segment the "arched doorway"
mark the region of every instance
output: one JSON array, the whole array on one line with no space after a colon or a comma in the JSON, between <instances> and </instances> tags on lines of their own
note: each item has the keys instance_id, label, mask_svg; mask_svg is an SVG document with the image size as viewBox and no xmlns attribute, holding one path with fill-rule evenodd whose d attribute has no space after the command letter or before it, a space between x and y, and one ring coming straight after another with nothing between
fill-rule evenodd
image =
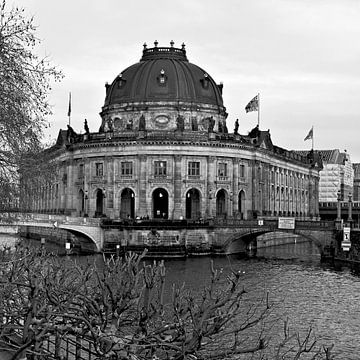
<instances>
[{"instance_id":1,"label":"arched doorway","mask_svg":"<svg viewBox=\"0 0 360 360\"><path fill-rule=\"evenodd\" d=\"M226 218L227 216L227 195L225 191L226 190L220 189L222 190L219 190L216 196L216 216L222 218Z\"/></svg>"},{"instance_id":2,"label":"arched doorway","mask_svg":"<svg viewBox=\"0 0 360 360\"><path fill-rule=\"evenodd\" d=\"M104 194L102 190L100 189L98 189L96 193L96 206L95 217L99 217L103 214L104 204Z\"/></svg>"},{"instance_id":3,"label":"arched doorway","mask_svg":"<svg viewBox=\"0 0 360 360\"><path fill-rule=\"evenodd\" d=\"M198 219L201 217L200 202L200 193L197 189L193 188L186 193L186 219Z\"/></svg>"},{"instance_id":4,"label":"arched doorway","mask_svg":"<svg viewBox=\"0 0 360 360\"><path fill-rule=\"evenodd\" d=\"M245 194L243 190L242 189L239 193L238 198L238 210L241 219L244 219L245 209Z\"/></svg>"},{"instance_id":5,"label":"arched doorway","mask_svg":"<svg viewBox=\"0 0 360 360\"><path fill-rule=\"evenodd\" d=\"M120 218L124 219L127 218L134 218L135 216L135 195L133 191L129 188L125 188L122 192L121 194L120 205Z\"/></svg>"},{"instance_id":6,"label":"arched doorway","mask_svg":"<svg viewBox=\"0 0 360 360\"><path fill-rule=\"evenodd\" d=\"M83 190L81 189L80 189L78 198L79 200L79 208L80 216L83 216L85 213L85 195Z\"/></svg>"},{"instance_id":7,"label":"arched doorway","mask_svg":"<svg viewBox=\"0 0 360 360\"><path fill-rule=\"evenodd\" d=\"M168 217L168 194L166 190L162 188L159 188L154 190L152 197L153 203L153 218L162 218L167 219Z\"/></svg>"}]
</instances>

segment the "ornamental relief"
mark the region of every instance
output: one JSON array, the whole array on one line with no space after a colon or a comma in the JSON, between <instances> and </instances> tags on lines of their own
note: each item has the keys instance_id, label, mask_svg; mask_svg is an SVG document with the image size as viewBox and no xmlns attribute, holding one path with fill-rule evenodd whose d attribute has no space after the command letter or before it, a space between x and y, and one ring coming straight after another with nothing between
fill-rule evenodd
<instances>
[{"instance_id":1,"label":"ornamental relief","mask_svg":"<svg viewBox=\"0 0 360 360\"><path fill-rule=\"evenodd\" d=\"M183 182L185 184L188 186L197 186L201 188L204 186L205 182L205 180L201 180L189 179L190 180L184 179Z\"/></svg>"},{"instance_id":2,"label":"ornamental relief","mask_svg":"<svg viewBox=\"0 0 360 360\"><path fill-rule=\"evenodd\" d=\"M159 115L153 120L155 128L163 129L168 127L170 120L170 118L166 115Z\"/></svg>"}]
</instances>

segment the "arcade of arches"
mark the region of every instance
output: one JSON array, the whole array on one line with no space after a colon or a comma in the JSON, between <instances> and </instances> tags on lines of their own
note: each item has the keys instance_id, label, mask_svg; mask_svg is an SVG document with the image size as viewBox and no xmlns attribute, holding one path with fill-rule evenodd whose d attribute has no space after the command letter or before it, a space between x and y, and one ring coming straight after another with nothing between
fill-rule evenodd
<instances>
[{"instance_id":1,"label":"arcade of arches","mask_svg":"<svg viewBox=\"0 0 360 360\"><path fill-rule=\"evenodd\" d=\"M195 188L191 188L186 192L185 199L185 219L197 220L202 219L204 215L202 211L201 194L199 190ZM151 213L153 218L165 219L169 219L169 196L167 191L163 188L156 188L152 194L152 209ZM125 188L120 192L119 201L119 218L124 219L133 219L137 216L135 208L136 198L134 191L129 188ZM223 189L218 191L216 198L216 217L226 218L228 211L228 197L227 192ZM98 189L95 191L96 197L96 212L95 216L102 216L106 207L106 195L102 189ZM86 204L88 197L81 188L79 194L79 207L80 215L83 215L87 213ZM245 194L243 190L239 194L239 213L243 218L243 211L245 211ZM148 217L147 213L144 217Z\"/></svg>"}]
</instances>

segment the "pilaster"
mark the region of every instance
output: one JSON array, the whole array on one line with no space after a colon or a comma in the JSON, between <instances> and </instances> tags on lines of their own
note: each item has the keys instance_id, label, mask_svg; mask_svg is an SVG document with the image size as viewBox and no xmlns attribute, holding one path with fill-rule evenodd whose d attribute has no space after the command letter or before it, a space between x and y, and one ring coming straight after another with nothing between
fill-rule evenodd
<instances>
[{"instance_id":1,"label":"pilaster","mask_svg":"<svg viewBox=\"0 0 360 360\"><path fill-rule=\"evenodd\" d=\"M173 216L174 219L180 219L181 216L184 216L184 212L182 208L182 170L181 166L182 164L182 157L178 155L174 155L174 176L173 180L174 192Z\"/></svg>"}]
</instances>

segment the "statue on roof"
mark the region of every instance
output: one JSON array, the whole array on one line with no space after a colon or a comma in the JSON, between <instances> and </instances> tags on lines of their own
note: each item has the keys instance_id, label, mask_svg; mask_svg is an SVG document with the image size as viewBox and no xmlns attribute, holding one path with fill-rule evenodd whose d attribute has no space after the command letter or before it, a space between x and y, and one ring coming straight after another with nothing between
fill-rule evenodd
<instances>
[{"instance_id":1,"label":"statue on roof","mask_svg":"<svg viewBox=\"0 0 360 360\"><path fill-rule=\"evenodd\" d=\"M131 119L129 119L126 125L126 130L132 130L133 128L133 120Z\"/></svg>"},{"instance_id":2,"label":"statue on roof","mask_svg":"<svg viewBox=\"0 0 360 360\"><path fill-rule=\"evenodd\" d=\"M212 116L209 118L208 132L213 132L215 124L215 121Z\"/></svg>"},{"instance_id":3,"label":"statue on roof","mask_svg":"<svg viewBox=\"0 0 360 360\"><path fill-rule=\"evenodd\" d=\"M234 130L234 134L238 134L239 122L238 118L237 120L236 118Z\"/></svg>"},{"instance_id":4,"label":"statue on roof","mask_svg":"<svg viewBox=\"0 0 360 360\"><path fill-rule=\"evenodd\" d=\"M84 129L86 134L88 135L90 133L87 121L87 119L85 119L84 124Z\"/></svg>"},{"instance_id":5,"label":"statue on roof","mask_svg":"<svg viewBox=\"0 0 360 360\"><path fill-rule=\"evenodd\" d=\"M178 116L176 120L177 130L183 131L184 129L184 120L183 116L179 115Z\"/></svg>"},{"instance_id":6,"label":"statue on roof","mask_svg":"<svg viewBox=\"0 0 360 360\"><path fill-rule=\"evenodd\" d=\"M198 129L198 123L196 117L192 117L191 122L191 126L193 131L197 131Z\"/></svg>"},{"instance_id":7,"label":"statue on roof","mask_svg":"<svg viewBox=\"0 0 360 360\"><path fill-rule=\"evenodd\" d=\"M138 127L139 131L144 131L146 129L145 118L143 114L142 114L139 120L139 125Z\"/></svg>"}]
</instances>

